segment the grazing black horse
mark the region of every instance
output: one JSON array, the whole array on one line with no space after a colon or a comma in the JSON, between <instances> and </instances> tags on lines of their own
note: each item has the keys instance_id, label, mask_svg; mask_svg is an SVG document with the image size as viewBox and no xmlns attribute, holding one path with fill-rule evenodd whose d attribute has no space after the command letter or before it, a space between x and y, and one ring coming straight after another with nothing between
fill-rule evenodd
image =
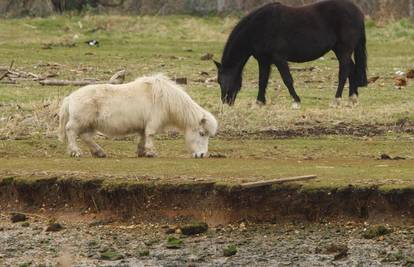
<instances>
[{"instance_id":1,"label":"grazing black horse","mask_svg":"<svg viewBox=\"0 0 414 267\"><path fill-rule=\"evenodd\" d=\"M266 104L265 95L272 63L276 65L287 88L294 101L294 106L299 107L300 99L295 91L289 67L288 62L307 62L320 58L332 49L339 61L339 82L336 94L336 102L340 101L345 83L349 77L350 87L349 95L353 101L357 101L358 87L367 85L366 71L367 67L366 38L364 20L364 16L360 8L348 0L326 0L311 5L295 8L276 3L268 4L254 11L242 19L235 27L230 35L224 50L221 63L215 62L218 69L218 81L221 87L221 96L223 103L233 105L242 84L242 71L248 59L252 56L257 59L259 67L259 90L257 98L258 103ZM352 58L352 54L354 54L355 64Z\"/></svg>"}]
</instances>

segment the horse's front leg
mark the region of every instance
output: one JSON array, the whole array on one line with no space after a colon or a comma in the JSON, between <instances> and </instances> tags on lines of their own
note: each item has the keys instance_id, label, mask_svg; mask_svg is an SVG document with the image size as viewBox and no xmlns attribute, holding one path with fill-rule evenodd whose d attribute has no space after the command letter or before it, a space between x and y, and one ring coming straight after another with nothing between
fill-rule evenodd
<instances>
[{"instance_id":1,"label":"horse's front leg","mask_svg":"<svg viewBox=\"0 0 414 267\"><path fill-rule=\"evenodd\" d=\"M266 90L268 83L271 68L271 64L270 64L266 61L262 60L258 60L259 68L259 90L256 103L259 105L265 105L266 103Z\"/></svg>"},{"instance_id":2,"label":"horse's front leg","mask_svg":"<svg viewBox=\"0 0 414 267\"><path fill-rule=\"evenodd\" d=\"M294 109L300 109L300 105L301 101L294 88L294 83L292 75L291 75L288 63L285 61L280 61L276 63L275 63L280 73L284 83L288 89L291 96L294 100L292 107Z\"/></svg>"}]
</instances>

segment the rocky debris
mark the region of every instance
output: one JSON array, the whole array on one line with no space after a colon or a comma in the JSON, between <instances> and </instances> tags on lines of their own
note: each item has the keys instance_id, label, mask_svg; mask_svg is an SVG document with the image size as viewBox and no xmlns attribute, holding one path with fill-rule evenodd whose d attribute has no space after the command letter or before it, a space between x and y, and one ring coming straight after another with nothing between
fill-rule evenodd
<instances>
[{"instance_id":1,"label":"rocky debris","mask_svg":"<svg viewBox=\"0 0 414 267\"><path fill-rule=\"evenodd\" d=\"M46 229L46 232L57 232L63 230L64 228L60 223L54 222L50 222Z\"/></svg>"},{"instance_id":2,"label":"rocky debris","mask_svg":"<svg viewBox=\"0 0 414 267\"><path fill-rule=\"evenodd\" d=\"M174 80L177 84L186 85L188 84L188 79L185 77L178 77L180 78L175 78Z\"/></svg>"},{"instance_id":3,"label":"rocky debris","mask_svg":"<svg viewBox=\"0 0 414 267\"><path fill-rule=\"evenodd\" d=\"M211 158L227 158L227 156L225 154L217 152L212 152L214 153L210 153L209 156Z\"/></svg>"},{"instance_id":4,"label":"rocky debris","mask_svg":"<svg viewBox=\"0 0 414 267\"><path fill-rule=\"evenodd\" d=\"M394 157L392 157L387 154L383 153L380 157L379 160L406 160L406 158L398 156Z\"/></svg>"},{"instance_id":5,"label":"rocky debris","mask_svg":"<svg viewBox=\"0 0 414 267\"><path fill-rule=\"evenodd\" d=\"M403 77L397 77L393 80L395 81L395 86L399 88L407 86L407 79Z\"/></svg>"},{"instance_id":6,"label":"rocky debris","mask_svg":"<svg viewBox=\"0 0 414 267\"><path fill-rule=\"evenodd\" d=\"M371 77L368 79L368 83L371 84L376 82L380 77L381 76L373 76L375 77Z\"/></svg>"},{"instance_id":7,"label":"rocky debris","mask_svg":"<svg viewBox=\"0 0 414 267\"><path fill-rule=\"evenodd\" d=\"M12 214L10 220L11 218L12 223L22 222L27 220L28 219L26 215L21 213L14 213Z\"/></svg>"},{"instance_id":8,"label":"rocky debris","mask_svg":"<svg viewBox=\"0 0 414 267\"><path fill-rule=\"evenodd\" d=\"M8 217L0 216L0 244L8 244L0 247L0 262L6 266L16 266L16 264L29 263L33 266L56 266L60 255L64 254L71 258L71 266L187 266L192 265L203 266L207 263L216 266L358 266L377 266L384 262L391 262L386 266L410 266L414 256L414 228L412 224L401 226L392 225L393 233L384 241L360 238L365 225L356 221L352 221L344 223L324 222L309 224L301 222L281 224L249 224L246 230L240 231L244 223L217 226L214 231L210 231L206 234L183 237L185 245L175 250L166 248L165 243L168 236L164 232L166 228L177 228L173 225L145 223L132 225L115 222L109 225L102 225L98 227L91 227L86 223L65 223L65 232L56 236L41 230L48 220L40 218L32 221L29 227L24 229L10 221ZM225 258L223 250L233 243L237 251L236 256ZM68 249L62 248L63 243Z\"/></svg>"},{"instance_id":9,"label":"rocky debris","mask_svg":"<svg viewBox=\"0 0 414 267\"><path fill-rule=\"evenodd\" d=\"M414 69L411 69L407 72L406 77L409 79L414 79Z\"/></svg>"},{"instance_id":10,"label":"rocky debris","mask_svg":"<svg viewBox=\"0 0 414 267\"><path fill-rule=\"evenodd\" d=\"M326 253L329 254L335 254L334 256L334 260L340 260L348 256L348 252L349 250L346 244L338 244L332 243L334 244L330 244L326 249Z\"/></svg>"},{"instance_id":11,"label":"rocky debris","mask_svg":"<svg viewBox=\"0 0 414 267\"><path fill-rule=\"evenodd\" d=\"M204 54L204 55L199 58L204 61L211 60L214 58L214 55L210 53L208 53Z\"/></svg>"},{"instance_id":12,"label":"rocky debris","mask_svg":"<svg viewBox=\"0 0 414 267\"><path fill-rule=\"evenodd\" d=\"M207 232L208 228L208 227L207 223L203 222L196 222L194 223L185 225L181 227L180 227L182 234L187 235L195 235Z\"/></svg>"}]
</instances>

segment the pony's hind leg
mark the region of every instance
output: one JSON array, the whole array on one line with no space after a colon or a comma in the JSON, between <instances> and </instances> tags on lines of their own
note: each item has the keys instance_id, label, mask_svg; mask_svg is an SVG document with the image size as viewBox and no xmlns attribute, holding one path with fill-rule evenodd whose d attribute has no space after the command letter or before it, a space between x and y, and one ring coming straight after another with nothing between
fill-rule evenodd
<instances>
[{"instance_id":1,"label":"pony's hind leg","mask_svg":"<svg viewBox=\"0 0 414 267\"><path fill-rule=\"evenodd\" d=\"M76 122L75 122L71 120L67 123L66 127L66 131L68 143L68 152L71 157L80 157L82 153L80 149L77 144L76 140L79 134L79 128Z\"/></svg>"},{"instance_id":2,"label":"pony's hind leg","mask_svg":"<svg viewBox=\"0 0 414 267\"><path fill-rule=\"evenodd\" d=\"M288 89L291 96L294 100L292 107L294 109L300 109L300 103L301 101L294 88L294 83L292 75L291 75L288 63L285 61L281 61L276 63L276 65L286 86Z\"/></svg>"},{"instance_id":3,"label":"pony's hind leg","mask_svg":"<svg viewBox=\"0 0 414 267\"><path fill-rule=\"evenodd\" d=\"M80 136L81 140L88 146L91 152L92 156L100 158L105 158L106 156L106 154L102 148L93 140L94 132L85 132L87 133L82 133Z\"/></svg>"}]
</instances>

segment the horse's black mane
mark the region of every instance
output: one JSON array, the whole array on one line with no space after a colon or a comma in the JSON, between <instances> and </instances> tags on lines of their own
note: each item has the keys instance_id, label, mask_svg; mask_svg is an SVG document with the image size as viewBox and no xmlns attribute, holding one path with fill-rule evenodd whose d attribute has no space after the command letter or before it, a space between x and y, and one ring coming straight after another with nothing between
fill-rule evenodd
<instances>
[{"instance_id":1,"label":"horse's black mane","mask_svg":"<svg viewBox=\"0 0 414 267\"><path fill-rule=\"evenodd\" d=\"M246 16L241 19L230 34L224 49L222 59L222 63L226 63L231 57L229 52L233 50L233 46L237 45L243 48L243 45L246 45L246 40L239 40L239 38L243 36L246 30L250 29L252 24L257 17L261 17L263 13L274 7L281 5L279 2L272 2L274 3L269 3L262 6L254 10Z\"/></svg>"}]
</instances>

